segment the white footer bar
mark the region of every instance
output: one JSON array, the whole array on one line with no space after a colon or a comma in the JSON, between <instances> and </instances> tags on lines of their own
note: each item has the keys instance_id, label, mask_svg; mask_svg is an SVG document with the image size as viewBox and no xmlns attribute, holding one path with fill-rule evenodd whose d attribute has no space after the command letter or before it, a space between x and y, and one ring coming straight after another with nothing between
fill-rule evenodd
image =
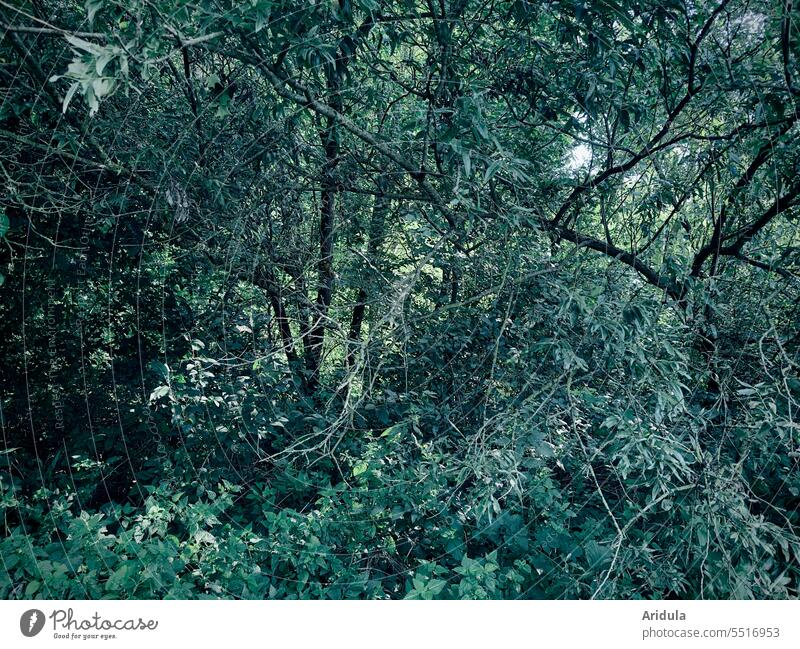
<instances>
[{"instance_id":1,"label":"white footer bar","mask_svg":"<svg viewBox=\"0 0 800 649\"><path fill-rule=\"evenodd\" d=\"M454 648L601 647L743 647L800 647L800 604L796 601L717 602L679 601L662 602L444 601L427 602L283 601L72 601L0 601L0 647L79 647L100 645L122 649L126 647L244 649L250 647L318 647L327 649L371 647L375 649Z\"/></svg>"}]
</instances>

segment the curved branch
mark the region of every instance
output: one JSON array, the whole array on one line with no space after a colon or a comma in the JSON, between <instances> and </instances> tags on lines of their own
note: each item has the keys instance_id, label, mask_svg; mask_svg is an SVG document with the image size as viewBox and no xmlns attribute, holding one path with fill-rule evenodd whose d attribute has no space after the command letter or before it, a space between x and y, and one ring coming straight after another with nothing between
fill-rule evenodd
<instances>
[{"instance_id":1,"label":"curved branch","mask_svg":"<svg viewBox=\"0 0 800 649\"><path fill-rule=\"evenodd\" d=\"M683 292L667 276L660 274L654 270L634 254L601 240L593 238L567 228L558 227L550 230L560 239L570 241L576 244L602 253L617 260L634 269L650 284L665 291L672 298L679 302Z\"/></svg>"}]
</instances>

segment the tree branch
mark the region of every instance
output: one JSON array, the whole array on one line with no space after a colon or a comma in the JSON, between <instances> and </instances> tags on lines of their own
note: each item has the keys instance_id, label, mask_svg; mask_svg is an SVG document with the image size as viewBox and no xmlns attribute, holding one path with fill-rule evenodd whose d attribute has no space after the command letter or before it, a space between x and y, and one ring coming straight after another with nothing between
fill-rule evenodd
<instances>
[{"instance_id":1,"label":"tree branch","mask_svg":"<svg viewBox=\"0 0 800 649\"><path fill-rule=\"evenodd\" d=\"M715 9L706 21L699 34L690 47L689 56L689 64L686 93L674 108L668 113L667 118L661 128L640 151L626 162L609 167L587 182L574 188L570 194L561 206L552 220L552 225L557 226L562 219L581 195L596 187L612 176L628 171L641 161L658 150L657 145L670 130L674 122L696 94L700 91L701 87L695 84L697 54L701 43L708 33L715 19L727 4L729 0L723 0Z\"/></svg>"}]
</instances>

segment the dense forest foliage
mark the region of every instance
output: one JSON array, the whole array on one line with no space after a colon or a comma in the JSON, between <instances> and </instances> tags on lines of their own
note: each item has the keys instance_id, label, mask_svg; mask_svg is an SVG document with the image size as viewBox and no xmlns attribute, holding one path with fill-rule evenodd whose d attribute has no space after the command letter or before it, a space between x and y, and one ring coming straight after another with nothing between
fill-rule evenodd
<instances>
[{"instance_id":1,"label":"dense forest foliage","mask_svg":"<svg viewBox=\"0 0 800 649\"><path fill-rule=\"evenodd\" d=\"M800 591L800 301L800 3L785 0L0 0L0 360L0 597L11 598L792 598Z\"/></svg>"}]
</instances>

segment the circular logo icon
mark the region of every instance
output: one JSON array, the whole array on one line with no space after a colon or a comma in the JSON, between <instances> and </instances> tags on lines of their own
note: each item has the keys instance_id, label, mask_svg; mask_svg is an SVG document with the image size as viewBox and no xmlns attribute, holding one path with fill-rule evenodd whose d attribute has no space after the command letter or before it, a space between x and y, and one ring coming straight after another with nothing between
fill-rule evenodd
<instances>
[{"instance_id":1,"label":"circular logo icon","mask_svg":"<svg viewBox=\"0 0 800 649\"><path fill-rule=\"evenodd\" d=\"M45 616L43 612L37 609L31 609L24 612L20 619L20 629L23 635L27 637L34 637L41 631L45 623Z\"/></svg>"}]
</instances>

